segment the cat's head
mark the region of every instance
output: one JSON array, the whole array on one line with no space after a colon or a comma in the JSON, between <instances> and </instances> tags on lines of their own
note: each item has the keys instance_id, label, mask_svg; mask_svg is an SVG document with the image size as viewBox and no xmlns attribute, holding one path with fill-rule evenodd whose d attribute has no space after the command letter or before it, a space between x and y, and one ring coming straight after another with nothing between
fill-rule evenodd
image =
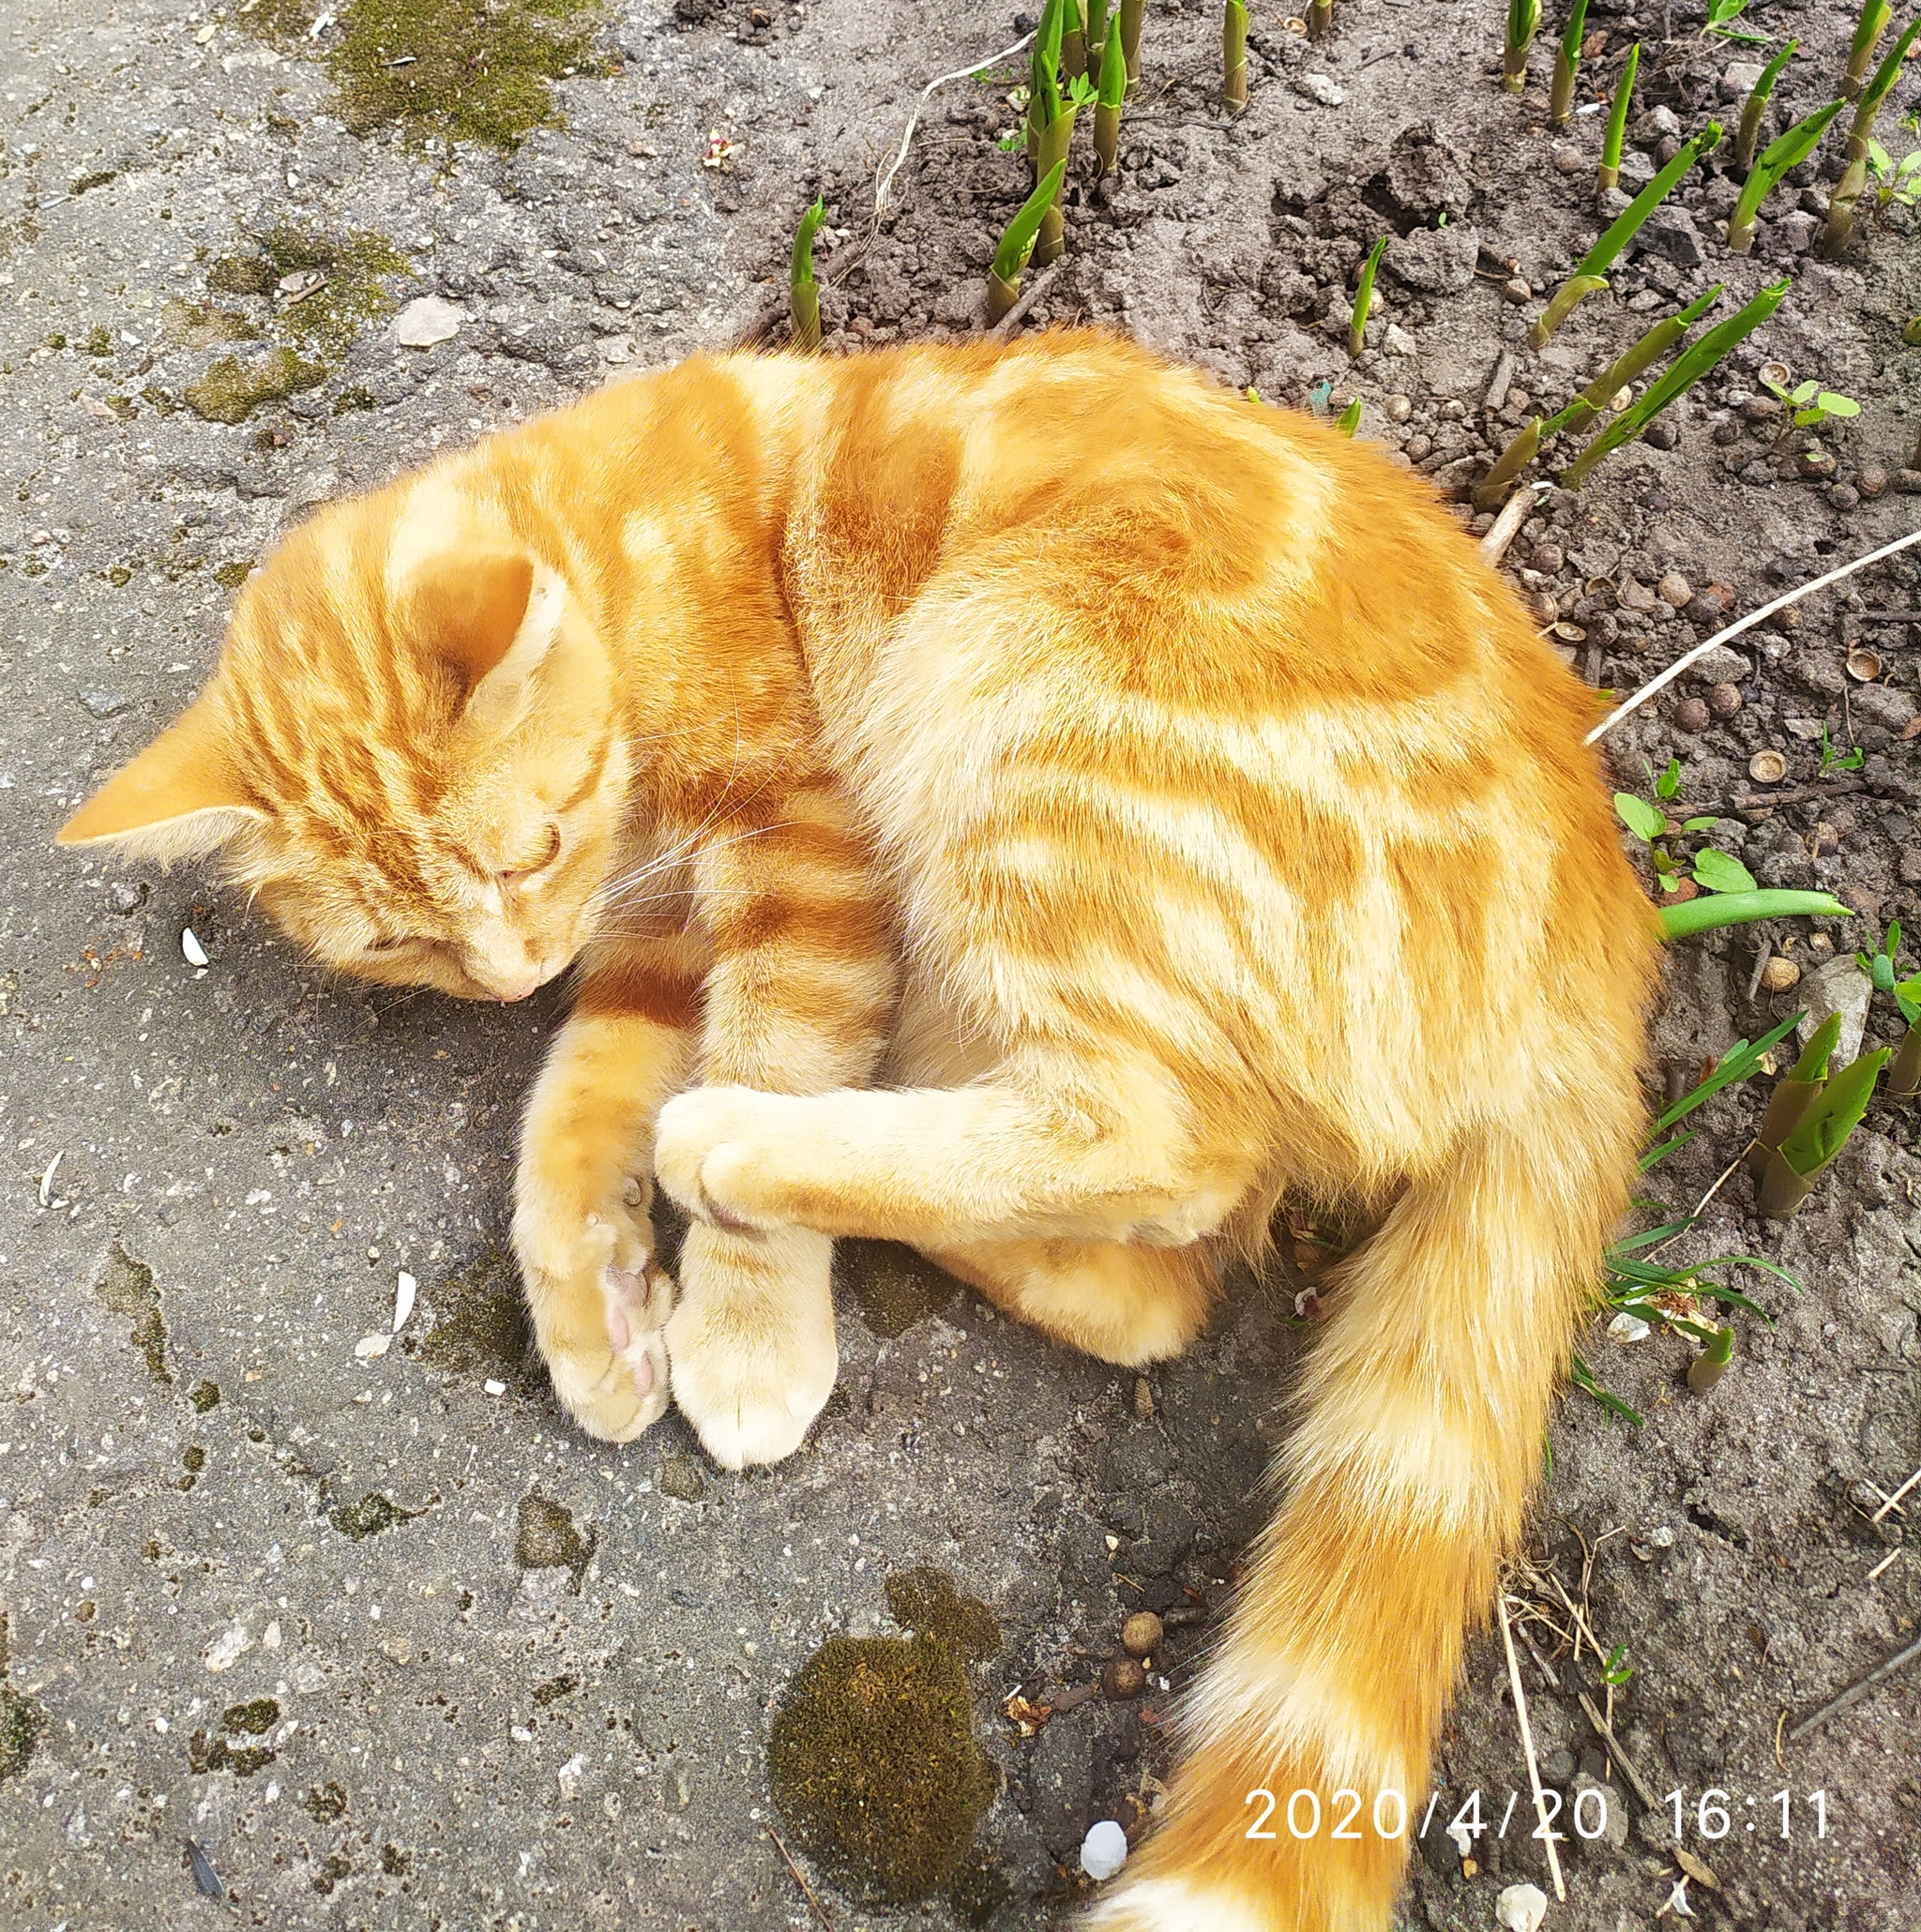
<instances>
[{"instance_id":1,"label":"cat's head","mask_svg":"<svg viewBox=\"0 0 1921 1932\"><path fill-rule=\"evenodd\" d=\"M334 506L295 534L241 593L215 676L185 715L89 800L58 834L65 845L102 844L163 862L219 851L228 871L295 941L329 965L384 983L431 986L466 998L520 999L564 969L588 936L625 810L629 766L603 646L559 575L541 561L417 489Z\"/></svg>"}]
</instances>

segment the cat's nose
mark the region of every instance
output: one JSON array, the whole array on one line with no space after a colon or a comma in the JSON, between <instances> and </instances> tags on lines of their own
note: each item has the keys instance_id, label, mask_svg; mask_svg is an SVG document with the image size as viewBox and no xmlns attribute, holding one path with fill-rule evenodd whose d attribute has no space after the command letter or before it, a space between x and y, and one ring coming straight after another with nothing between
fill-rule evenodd
<instances>
[{"instance_id":1,"label":"cat's nose","mask_svg":"<svg viewBox=\"0 0 1921 1932\"><path fill-rule=\"evenodd\" d=\"M503 1004L514 1003L527 998L544 983L544 976L539 971L530 971L525 974L507 984L494 989L494 997Z\"/></svg>"}]
</instances>

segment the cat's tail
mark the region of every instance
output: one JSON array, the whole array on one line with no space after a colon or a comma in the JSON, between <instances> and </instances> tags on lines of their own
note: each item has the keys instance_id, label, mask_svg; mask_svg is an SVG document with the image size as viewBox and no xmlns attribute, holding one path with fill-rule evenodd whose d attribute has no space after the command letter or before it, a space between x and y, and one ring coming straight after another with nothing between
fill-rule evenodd
<instances>
[{"instance_id":1,"label":"cat's tail","mask_svg":"<svg viewBox=\"0 0 1921 1932\"><path fill-rule=\"evenodd\" d=\"M1532 1111L1523 1128L1493 1125L1470 1136L1446 1169L1412 1184L1346 1274L1304 1378L1298 1424L1279 1463L1282 1506L1259 1542L1219 1645L1185 1712L1185 1755L1146 1844L1090 1924L1111 1932L1383 1932L1428 1803L1430 1753L1469 1626L1490 1612L1498 1563L1517 1536L1542 1457L1550 1403L1606 1241L1626 1201L1638 1130L1637 1104L1626 1081Z\"/></svg>"}]
</instances>

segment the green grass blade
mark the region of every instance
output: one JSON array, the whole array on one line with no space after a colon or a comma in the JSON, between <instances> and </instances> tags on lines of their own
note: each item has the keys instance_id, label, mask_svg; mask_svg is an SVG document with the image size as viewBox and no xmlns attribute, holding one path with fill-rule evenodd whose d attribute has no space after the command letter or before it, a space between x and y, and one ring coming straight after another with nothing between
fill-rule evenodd
<instances>
[{"instance_id":1,"label":"green grass blade","mask_svg":"<svg viewBox=\"0 0 1921 1932\"><path fill-rule=\"evenodd\" d=\"M1750 1078L1760 1067L1764 1055L1796 1028L1806 1013L1801 1011L1770 1031L1751 1045L1744 1040L1729 1049L1706 1079L1671 1106L1655 1122L1655 1131L1661 1133L1727 1087Z\"/></svg>"},{"instance_id":2,"label":"green grass blade","mask_svg":"<svg viewBox=\"0 0 1921 1932\"><path fill-rule=\"evenodd\" d=\"M1657 913L1670 941L1727 926L1787 916L1853 917L1854 910L1823 893L1764 889L1756 892L1707 895L1679 904L1661 907Z\"/></svg>"},{"instance_id":3,"label":"green grass blade","mask_svg":"<svg viewBox=\"0 0 1921 1932\"><path fill-rule=\"evenodd\" d=\"M1625 128L1640 63L1641 46L1638 41L1631 47L1611 100L1604 137L1600 173L1600 187L1607 188L1616 187L1625 136Z\"/></svg>"},{"instance_id":4,"label":"green grass blade","mask_svg":"<svg viewBox=\"0 0 1921 1932\"><path fill-rule=\"evenodd\" d=\"M1630 204L1600 237L1574 271L1572 279L1589 275L1604 275L1656 208L1689 171L1719 143L1723 131L1720 123L1712 121L1688 141Z\"/></svg>"},{"instance_id":5,"label":"green grass blade","mask_svg":"<svg viewBox=\"0 0 1921 1932\"><path fill-rule=\"evenodd\" d=\"M993 259L992 270L1004 282L1016 283L1032 252L1040 223L1063 183L1066 165L1064 159L1050 170L1009 223Z\"/></svg>"},{"instance_id":6,"label":"green grass blade","mask_svg":"<svg viewBox=\"0 0 1921 1932\"><path fill-rule=\"evenodd\" d=\"M824 199L819 198L804 212L796 232L791 257L791 287L797 287L814 281L812 249L816 234L824 218Z\"/></svg>"}]
</instances>

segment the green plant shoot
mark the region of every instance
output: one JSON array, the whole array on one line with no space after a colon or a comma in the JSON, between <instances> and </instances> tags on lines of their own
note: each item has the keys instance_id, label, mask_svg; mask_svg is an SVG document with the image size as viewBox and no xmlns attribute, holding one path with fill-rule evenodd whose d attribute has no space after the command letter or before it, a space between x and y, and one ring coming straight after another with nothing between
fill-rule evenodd
<instances>
[{"instance_id":1,"label":"green plant shoot","mask_svg":"<svg viewBox=\"0 0 1921 1932\"><path fill-rule=\"evenodd\" d=\"M1883 1048L1863 1055L1833 1076L1809 1102L1797 1122L1770 1156L1758 1189L1757 1204L1762 1214L1777 1218L1791 1217L1808 1197L1817 1177L1835 1160L1864 1117L1882 1068L1891 1056L1890 1049Z\"/></svg>"},{"instance_id":2,"label":"green plant shoot","mask_svg":"<svg viewBox=\"0 0 1921 1932\"><path fill-rule=\"evenodd\" d=\"M1746 254L1751 250L1754 224L1761 204L1782 175L1808 157L1846 103L1838 99L1790 128L1758 156L1747 175L1728 227L1727 245L1732 252Z\"/></svg>"},{"instance_id":3,"label":"green plant shoot","mask_svg":"<svg viewBox=\"0 0 1921 1932\"><path fill-rule=\"evenodd\" d=\"M1682 311L1657 322L1558 413L1541 426L1543 438L1604 412L1618 394L1686 340L1695 325L1718 299L1725 286L1717 283Z\"/></svg>"},{"instance_id":4,"label":"green plant shoot","mask_svg":"<svg viewBox=\"0 0 1921 1932\"><path fill-rule=\"evenodd\" d=\"M1237 114L1246 108L1248 101L1248 79L1247 46L1248 14L1244 0L1224 0L1222 33L1223 81L1222 98L1230 113Z\"/></svg>"},{"instance_id":5,"label":"green plant shoot","mask_svg":"<svg viewBox=\"0 0 1921 1932\"><path fill-rule=\"evenodd\" d=\"M1783 1138L1791 1133L1810 1103L1819 1094L1827 1076L1829 1063L1839 1037L1840 1015L1832 1014L1817 1027L1790 1071L1777 1081L1744 1163L1749 1172L1759 1179Z\"/></svg>"},{"instance_id":6,"label":"green plant shoot","mask_svg":"<svg viewBox=\"0 0 1921 1932\"><path fill-rule=\"evenodd\" d=\"M1576 490L1594 466L1613 450L1639 437L1663 409L1718 365L1736 346L1772 315L1789 292L1792 280L1785 279L1764 289L1732 316L1728 317L1682 353L1639 400L1601 430L1585 446L1559 478L1562 487Z\"/></svg>"},{"instance_id":7,"label":"green plant shoot","mask_svg":"<svg viewBox=\"0 0 1921 1932\"><path fill-rule=\"evenodd\" d=\"M1567 25L1558 46L1550 86L1550 125L1557 128L1566 127L1571 119L1583 38L1588 0L1574 0Z\"/></svg>"},{"instance_id":8,"label":"green plant shoot","mask_svg":"<svg viewBox=\"0 0 1921 1932\"><path fill-rule=\"evenodd\" d=\"M1857 100L1849 138L1846 167L1831 196L1829 216L1819 245L1822 253L1831 259L1840 256L1852 238L1855 211L1868 176L1874 125L1882 103L1898 80L1901 67L1921 30L1921 15L1911 21L1888 52Z\"/></svg>"},{"instance_id":9,"label":"green plant shoot","mask_svg":"<svg viewBox=\"0 0 1921 1932\"><path fill-rule=\"evenodd\" d=\"M1309 38L1316 40L1324 40L1330 36L1333 7L1333 0L1310 0L1307 17Z\"/></svg>"},{"instance_id":10,"label":"green plant shoot","mask_svg":"<svg viewBox=\"0 0 1921 1932\"><path fill-rule=\"evenodd\" d=\"M1715 1328L1702 1353L1695 1358L1687 1372L1688 1386L1697 1394L1704 1394L1721 1379L1732 1360L1734 1341L1734 1330L1731 1321Z\"/></svg>"},{"instance_id":11,"label":"green plant shoot","mask_svg":"<svg viewBox=\"0 0 1921 1932\"><path fill-rule=\"evenodd\" d=\"M1084 76L1087 70L1087 42L1079 0L1062 0L1062 23L1060 54L1060 73L1069 81Z\"/></svg>"},{"instance_id":12,"label":"green plant shoot","mask_svg":"<svg viewBox=\"0 0 1921 1932\"><path fill-rule=\"evenodd\" d=\"M1725 927L1787 916L1853 916L1853 910L1824 893L1794 890L1763 889L1751 892L1708 894L1681 903L1663 906L1657 912L1666 938L1671 941Z\"/></svg>"},{"instance_id":13,"label":"green plant shoot","mask_svg":"<svg viewBox=\"0 0 1921 1932\"><path fill-rule=\"evenodd\" d=\"M824 200L818 198L802 215L792 249L790 290L794 347L810 351L819 347L821 338L818 285L814 277L812 252L814 239L824 217Z\"/></svg>"},{"instance_id":14,"label":"green plant shoot","mask_svg":"<svg viewBox=\"0 0 1921 1932\"><path fill-rule=\"evenodd\" d=\"M1531 346L1541 347L1581 295L1603 283L1606 272L1676 184L1719 143L1723 131L1719 123L1711 121L1678 151L1603 233L1530 330Z\"/></svg>"},{"instance_id":15,"label":"green plant shoot","mask_svg":"<svg viewBox=\"0 0 1921 1932\"><path fill-rule=\"evenodd\" d=\"M1535 458L1544 433L1543 420L1537 416L1533 418L1514 436L1473 491L1473 502L1476 510L1485 511L1498 508L1506 498L1521 473Z\"/></svg>"},{"instance_id":16,"label":"green plant shoot","mask_svg":"<svg viewBox=\"0 0 1921 1932\"><path fill-rule=\"evenodd\" d=\"M1892 18L1893 8L1890 0L1863 0L1848 57L1841 92L1843 99L1852 100L1860 93L1862 81L1875 47Z\"/></svg>"},{"instance_id":17,"label":"green plant shoot","mask_svg":"<svg viewBox=\"0 0 1921 1932\"><path fill-rule=\"evenodd\" d=\"M1358 430L1362 415L1362 399L1356 395L1343 409L1336 423L1337 430L1352 439Z\"/></svg>"},{"instance_id":18,"label":"green plant shoot","mask_svg":"<svg viewBox=\"0 0 1921 1932\"><path fill-rule=\"evenodd\" d=\"M1065 159L1054 164L1008 224L990 268L987 308L990 324L1000 322L1019 297L1021 279L1031 257L1043 219L1058 192L1066 173Z\"/></svg>"},{"instance_id":19,"label":"green plant shoot","mask_svg":"<svg viewBox=\"0 0 1921 1932\"><path fill-rule=\"evenodd\" d=\"M1745 174L1751 169L1766 107L1779 75L1798 47L1798 40L1792 39L1767 62L1746 100L1736 134L1734 157L1737 171Z\"/></svg>"},{"instance_id":20,"label":"green plant shoot","mask_svg":"<svg viewBox=\"0 0 1921 1932\"><path fill-rule=\"evenodd\" d=\"M1115 15L1109 22L1100 63L1094 128L1094 144L1100 174L1112 174L1116 166L1118 137L1127 80L1127 59L1121 38L1119 16Z\"/></svg>"},{"instance_id":21,"label":"green plant shoot","mask_svg":"<svg viewBox=\"0 0 1921 1932\"><path fill-rule=\"evenodd\" d=\"M1508 0L1504 52L1503 88L1509 93L1520 93L1526 84L1529 54L1539 27L1541 0Z\"/></svg>"},{"instance_id":22,"label":"green plant shoot","mask_svg":"<svg viewBox=\"0 0 1921 1932\"><path fill-rule=\"evenodd\" d=\"M1363 352L1365 328L1373 306L1377 268L1388 237L1384 234L1377 241L1365 261L1358 279L1348 335L1351 356L1357 358Z\"/></svg>"},{"instance_id":23,"label":"green plant shoot","mask_svg":"<svg viewBox=\"0 0 1921 1932\"><path fill-rule=\"evenodd\" d=\"M1708 0L1707 19L1702 30L1704 35L1711 34L1729 39L1753 45L1764 45L1771 37L1740 23L1740 17L1745 11L1749 0Z\"/></svg>"},{"instance_id":24,"label":"green plant shoot","mask_svg":"<svg viewBox=\"0 0 1921 1932\"><path fill-rule=\"evenodd\" d=\"M1120 0L1119 10L1127 83L1130 86L1140 79L1139 45L1144 0Z\"/></svg>"},{"instance_id":25,"label":"green plant shoot","mask_svg":"<svg viewBox=\"0 0 1921 1932\"><path fill-rule=\"evenodd\" d=\"M1626 122L1639 67L1641 47L1637 41L1630 49L1611 98L1597 176L1597 190L1604 191L1617 188Z\"/></svg>"}]
</instances>

